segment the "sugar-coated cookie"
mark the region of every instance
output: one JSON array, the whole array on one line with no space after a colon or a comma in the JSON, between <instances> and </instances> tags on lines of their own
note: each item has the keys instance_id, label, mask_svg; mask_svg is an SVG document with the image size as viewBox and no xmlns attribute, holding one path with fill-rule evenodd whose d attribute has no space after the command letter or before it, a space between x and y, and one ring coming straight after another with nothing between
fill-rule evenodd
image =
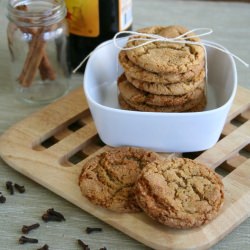
<instances>
[{"instance_id":1,"label":"sugar-coated cookie","mask_svg":"<svg viewBox=\"0 0 250 250\"><path fill-rule=\"evenodd\" d=\"M135 199L134 192L134 186L138 176L143 168L149 163L161 157L156 153L139 148L131 147L119 147L117 148L113 148L91 158L85 162L82 172L79 177L79 184L82 194L90 201L95 204L116 212L137 212L141 210Z\"/></svg>"},{"instance_id":2,"label":"sugar-coated cookie","mask_svg":"<svg viewBox=\"0 0 250 250\"><path fill-rule=\"evenodd\" d=\"M130 83L134 85L137 88L142 90L153 94L164 95L182 95L186 94L200 86L205 84L204 83L205 71L203 70L193 79L189 81L177 83L170 84L166 84L151 82L144 81L144 79L138 80L134 78L131 77L125 72L126 77Z\"/></svg>"},{"instance_id":3,"label":"sugar-coated cookie","mask_svg":"<svg viewBox=\"0 0 250 250\"><path fill-rule=\"evenodd\" d=\"M196 79L198 74L199 76L201 71L204 71L204 61L199 64L195 66L189 71L182 73L174 72L176 73L155 73L144 69L138 66L129 60L125 51L121 50L119 54L119 61L124 70L129 77L138 80L142 80L146 82L162 84L169 84L187 82L194 81L195 77Z\"/></svg>"},{"instance_id":4,"label":"sugar-coated cookie","mask_svg":"<svg viewBox=\"0 0 250 250\"><path fill-rule=\"evenodd\" d=\"M165 106L172 107L181 106L185 109L185 105L189 105L193 100L200 100L200 96L204 96L204 83L192 91L190 91L186 94L182 95L162 95L152 94L148 92L139 89L133 86L126 78L125 74L122 74L118 79L118 88L122 96L126 99L135 104L143 104L161 106Z\"/></svg>"},{"instance_id":5,"label":"sugar-coated cookie","mask_svg":"<svg viewBox=\"0 0 250 250\"><path fill-rule=\"evenodd\" d=\"M156 221L173 228L177 228L186 229L200 226L207 223L216 217L224 201L224 186L219 176L211 169L193 160L182 158L177 158L173 159L169 159L152 162L143 169L138 179L136 187L136 196L137 202L144 212Z\"/></svg>"},{"instance_id":6,"label":"sugar-coated cookie","mask_svg":"<svg viewBox=\"0 0 250 250\"><path fill-rule=\"evenodd\" d=\"M205 53L203 46L185 43L161 42L157 42L149 43L143 46L135 48L134 47L139 45L144 42L141 40L133 40L128 40L126 47L134 49L128 50L125 51L130 61L142 68L151 72L160 73L183 73L189 71L191 71L203 62ZM168 38L174 38L180 36L188 31L185 27L174 25L176 26L157 26L149 27L139 30L139 32L149 34L156 34ZM190 38L187 37L195 35L194 33L190 33L186 38L187 41L196 42L200 42L200 39L196 37ZM146 38L142 36L138 36L138 38Z\"/></svg>"}]
</instances>

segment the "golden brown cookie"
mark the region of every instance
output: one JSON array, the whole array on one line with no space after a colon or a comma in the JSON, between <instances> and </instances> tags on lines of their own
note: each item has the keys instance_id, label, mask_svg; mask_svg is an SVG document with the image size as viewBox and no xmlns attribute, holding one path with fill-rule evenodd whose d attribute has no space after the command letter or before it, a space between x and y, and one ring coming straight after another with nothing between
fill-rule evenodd
<instances>
[{"instance_id":1,"label":"golden brown cookie","mask_svg":"<svg viewBox=\"0 0 250 250\"><path fill-rule=\"evenodd\" d=\"M128 104L126 102L120 94L118 96L118 102L121 108L121 109L133 111L138 111L132 107Z\"/></svg>"},{"instance_id":2,"label":"golden brown cookie","mask_svg":"<svg viewBox=\"0 0 250 250\"><path fill-rule=\"evenodd\" d=\"M121 51L119 54L119 61L123 68L126 73L126 75L137 80L142 80L147 82L165 84L169 84L185 82L194 80L200 73L202 71L204 71L204 61L203 61L199 64L198 65L193 67L192 70L182 73L165 73L167 74L161 73L156 73L148 71L138 66L129 60L125 51Z\"/></svg>"},{"instance_id":3,"label":"golden brown cookie","mask_svg":"<svg viewBox=\"0 0 250 250\"><path fill-rule=\"evenodd\" d=\"M195 106L187 111L185 112L200 112L205 110L207 103L207 99L205 98L203 98L200 103L199 103Z\"/></svg>"},{"instance_id":4,"label":"golden brown cookie","mask_svg":"<svg viewBox=\"0 0 250 250\"><path fill-rule=\"evenodd\" d=\"M138 104L143 104L161 106L168 106L168 107L184 105L191 102L196 99L200 99L200 95L203 95L204 89L204 84L203 84L192 91L188 92L187 94L181 95L160 95L152 94L148 92L146 92L135 87L127 80L124 74L122 74L118 79L118 88L122 96L127 100L128 100L133 103Z\"/></svg>"},{"instance_id":5,"label":"golden brown cookie","mask_svg":"<svg viewBox=\"0 0 250 250\"><path fill-rule=\"evenodd\" d=\"M118 96L118 101L121 108L125 110L135 111L139 111L132 107L127 103L126 102L120 94ZM186 111L182 111L185 112L199 112L204 111L204 110L206 106L206 99L203 99L200 103L191 109L190 109Z\"/></svg>"},{"instance_id":6,"label":"golden brown cookie","mask_svg":"<svg viewBox=\"0 0 250 250\"><path fill-rule=\"evenodd\" d=\"M127 104L136 110L140 111L151 112L182 112L187 111L194 108L195 107L205 99L206 99L204 92L202 89L198 89L196 90L200 92L196 95L198 95L198 98L192 100L181 105L163 106L151 105L144 103L135 103L128 99L120 93Z\"/></svg>"},{"instance_id":7,"label":"golden brown cookie","mask_svg":"<svg viewBox=\"0 0 250 250\"><path fill-rule=\"evenodd\" d=\"M125 51L130 61L142 68L149 71L157 73L183 73L189 71L191 71L203 62L204 58L204 51L203 46L184 43L160 42L149 43L149 44L136 48L132 47L137 46L144 42L140 40L128 40L126 47L134 49L128 50ZM173 38L180 36L188 31L186 28L179 26L154 26L139 30L139 32L150 34L156 34L162 36L162 37ZM200 42L200 38L187 38L185 39L194 42ZM188 36L192 36L196 34L190 33ZM146 37L138 36L138 38L144 38Z\"/></svg>"},{"instance_id":8,"label":"golden brown cookie","mask_svg":"<svg viewBox=\"0 0 250 250\"><path fill-rule=\"evenodd\" d=\"M223 184L219 176L211 169L202 164L192 160L183 158L177 158L173 159L153 162L143 169L136 185L136 198L139 205L144 211L147 214L155 220L170 227L186 229L200 226L207 223L216 217L224 201L224 189Z\"/></svg>"},{"instance_id":9,"label":"golden brown cookie","mask_svg":"<svg viewBox=\"0 0 250 250\"><path fill-rule=\"evenodd\" d=\"M79 177L79 184L82 194L90 201L95 204L116 212L136 212L140 211L135 199L134 192L134 186L138 176L143 168L149 163L161 157L156 153L139 148L129 147L119 147L117 148L113 148L93 157L84 164L82 172Z\"/></svg>"},{"instance_id":10,"label":"golden brown cookie","mask_svg":"<svg viewBox=\"0 0 250 250\"><path fill-rule=\"evenodd\" d=\"M136 79L131 77L125 73L126 77L130 83L134 85L135 87L144 91L149 92L153 94L164 95L182 95L186 94L191 91L193 91L199 86L204 84L205 71L203 70L202 70L199 75L190 81L189 82L185 82L169 84L156 83L152 82L147 82L143 80L144 79L138 80Z\"/></svg>"},{"instance_id":11,"label":"golden brown cookie","mask_svg":"<svg viewBox=\"0 0 250 250\"><path fill-rule=\"evenodd\" d=\"M185 112L199 112L204 111L205 107L206 107L206 103L207 103L205 98L203 99L202 99L200 103L197 104L197 105L190 109L186 111L182 111ZM121 108L125 110L135 111L139 111L132 107L127 103L126 102L120 94L118 96L118 101Z\"/></svg>"}]
</instances>

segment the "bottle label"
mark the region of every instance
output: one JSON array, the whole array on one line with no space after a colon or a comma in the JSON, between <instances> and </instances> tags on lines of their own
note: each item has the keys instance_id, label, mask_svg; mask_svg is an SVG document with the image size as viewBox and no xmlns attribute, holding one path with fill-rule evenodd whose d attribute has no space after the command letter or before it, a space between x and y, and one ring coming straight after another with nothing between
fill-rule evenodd
<instances>
[{"instance_id":1,"label":"bottle label","mask_svg":"<svg viewBox=\"0 0 250 250\"><path fill-rule=\"evenodd\" d=\"M65 0L67 8L67 18L66 16L69 26L69 32L76 35L90 37L95 37L99 36L100 32L99 23L99 0Z\"/></svg>"},{"instance_id":2,"label":"bottle label","mask_svg":"<svg viewBox=\"0 0 250 250\"><path fill-rule=\"evenodd\" d=\"M131 25L132 25L133 18L132 17L132 0L119 0L119 31L125 30Z\"/></svg>"}]
</instances>

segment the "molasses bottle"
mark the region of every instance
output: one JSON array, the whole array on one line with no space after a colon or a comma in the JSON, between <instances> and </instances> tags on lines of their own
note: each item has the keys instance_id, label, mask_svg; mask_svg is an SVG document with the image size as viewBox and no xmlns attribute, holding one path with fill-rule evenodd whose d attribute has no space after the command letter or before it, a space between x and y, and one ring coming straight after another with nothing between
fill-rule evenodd
<instances>
[{"instance_id":1,"label":"molasses bottle","mask_svg":"<svg viewBox=\"0 0 250 250\"><path fill-rule=\"evenodd\" d=\"M112 38L118 31L131 30L132 26L132 0L66 0L67 12L67 19L69 26L69 44L68 57L71 68L72 69L76 68L84 58L100 44L104 41ZM85 64L78 71L84 72Z\"/></svg>"}]
</instances>

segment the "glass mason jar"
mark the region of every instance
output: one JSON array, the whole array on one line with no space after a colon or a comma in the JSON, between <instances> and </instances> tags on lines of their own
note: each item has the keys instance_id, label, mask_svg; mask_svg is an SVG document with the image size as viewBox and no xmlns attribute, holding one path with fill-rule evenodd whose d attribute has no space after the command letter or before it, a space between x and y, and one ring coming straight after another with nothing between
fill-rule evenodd
<instances>
[{"instance_id":1,"label":"glass mason jar","mask_svg":"<svg viewBox=\"0 0 250 250\"><path fill-rule=\"evenodd\" d=\"M9 22L7 30L8 42L9 49L12 61L12 74L15 91L19 99L29 103L48 103L65 94L69 88L69 73L66 56L67 48L67 25L65 20L66 12L66 8L63 0L10 0L8 6L8 15Z\"/></svg>"}]
</instances>

